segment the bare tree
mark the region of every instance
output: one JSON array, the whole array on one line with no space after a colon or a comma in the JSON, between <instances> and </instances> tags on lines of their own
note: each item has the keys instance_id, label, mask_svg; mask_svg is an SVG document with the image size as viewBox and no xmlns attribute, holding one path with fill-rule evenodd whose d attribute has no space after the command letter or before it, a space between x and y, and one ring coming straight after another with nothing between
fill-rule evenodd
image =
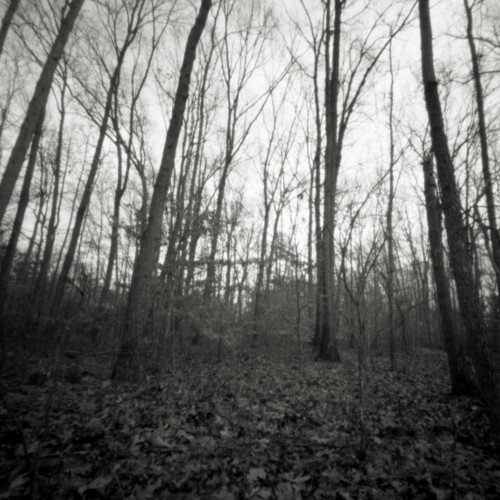
<instances>
[{"instance_id":1,"label":"bare tree","mask_svg":"<svg viewBox=\"0 0 500 500\"><path fill-rule=\"evenodd\" d=\"M473 31L473 21L472 8L468 0L464 0L464 7L466 12L467 22L467 39L470 51L477 109L478 128L481 152L481 159L484 184L484 192L486 200L487 217L489 228L489 238L491 245L492 260L497 286L497 297L500 302L500 237L495 210L495 204L489 154L485 112L485 100L481 78L480 55L477 51ZM497 341L500 337L498 331L495 336Z\"/></svg>"},{"instance_id":2,"label":"bare tree","mask_svg":"<svg viewBox=\"0 0 500 500\"><path fill-rule=\"evenodd\" d=\"M254 0L242 5L234 0L223 0L223 16L224 30L220 53L226 97L225 151L218 186L213 226L211 231L210 250L207 266L207 276L204 291L204 300L209 300L212 295L216 272L215 259L217 253L222 211L228 176L238 154L244 144L273 91L288 72L287 68L261 93L245 102L244 96L248 88L251 77L257 74L265 59L265 45L274 29L275 21L270 11L265 11L262 18L259 2ZM235 30L230 21L233 17L239 21Z\"/></svg>"},{"instance_id":3,"label":"bare tree","mask_svg":"<svg viewBox=\"0 0 500 500\"><path fill-rule=\"evenodd\" d=\"M5 316L5 310L8 294L9 280L16 250L27 207L29 202L31 183L34 173L40 140L42 135L44 115L46 113L42 113L34 133L27 167L24 179L20 197L9 241L1 262L0 277L0 344L2 348L2 352L0 356L0 372L3 365L3 357L5 353L4 339L7 322Z\"/></svg>"},{"instance_id":4,"label":"bare tree","mask_svg":"<svg viewBox=\"0 0 500 500\"><path fill-rule=\"evenodd\" d=\"M131 84L131 96L128 113L128 138L124 137L121 129L124 104L119 98L118 85L114 87L113 103L111 119L115 136L114 140L117 151L118 169L118 178L114 196L111 229L110 247L100 301L101 305L105 304L110 289L112 276L118 251L118 244L120 217L121 202L126 190L132 165L137 155L133 149L133 143L136 132L137 109L139 100L146 83L151 68L153 57L170 19L162 19L163 26L157 34L157 25L159 21L153 11L151 14L152 24L151 44L144 69L140 72L139 61L145 56L141 49L144 44L140 44L134 59L130 78ZM123 162L123 150L124 150L127 158Z\"/></svg>"},{"instance_id":5,"label":"bare tree","mask_svg":"<svg viewBox=\"0 0 500 500\"><path fill-rule=\"evenodd\" d=\"M325 5L326 10L325 27L325 110L326 143L324 156L325 166L324 193L324 207L321 252L317 259L318 285L318 297L320 311L318 315L319 327L319 358L327 360L341 360L337 347L333 306L334 304L335 248L334 244L335 218L337 199L337 184L341 163L343 144L350 121L369 78L381 57L395 36L404 29L412 15L414 6L401 12L385 37L381 38L373 34L384 16L384 12L376 15L367 36L362 41L358 56L347 74L340 75L340 54L342 23L342 13L346 5L346 0L334 0L332 13L332 0L326 0ZM333 30L331 26L333 16Z\"/></svg>"},{"instance_id":6,"label":"bare tree","mask_svg":"<svg viewBox=\"0 0 500 500\"><path fill-rule=\"evenodd\" d=\"M395 190L394 181L395 155L394 132L394 81L395 79L393 65L392 41L389 47L389 64L391 80L390 85L389 118L390 151L389 168L389 197L387 211L387 253L388 257L387 288L388 310L389 347L391 370L396 370L395 338L394 325L394 266L395 268L394 255L393 218Z\"/></svg>"},{"instance_id":7,"label":"bare tree","mask_svg":"<svg viewBox=\"0 0 500 500\"><path fill-rule=\"evenodd\" d=\"M120 77L126 54L141 28L149 17L150 11L146 10L147 0L134 0L132 4L124 3L122 7L127 20L126 32L121 44L117 45L116 32L114 40L114 50L116 57L116 64L112 72L106 68L109 76L109 83L106 93L103 114L99 126L99 133L88 175L76 215L68 247L56 285L50 311L50 316L55 319L60 315L64 291L71 267L73 263L88 207L90 202L94 185L101 159L102 151L107 132L109 119L112 111L113 97L120 80ZM114 11L110 5L108 21L112 30L116 20L122 13L121 9Z\"/></svg>"},{"instance_id":8,"label":"bare tree","mask_svg":"<svg viewBox=\"0 0 500 500\"><path fill-rule=\"evenodd\" d=\"M256 342L258 333L262 326L260 323L262 319L264 295L264 280L266 276L265 272L268 267L274 253L273 245L276 239L277 226L283 207L289 197L290 187L290 182L284 181L285 169L290 151L296 137L296 125L298 117L297 112L285 132L278 130L278 118L282 117L286 97L290 86L286 85L282 97L277 104L272 96L271 103L272 110L270 118L264 117L265 123L270 122L270 126L264 125L268 130L269 137L267 146L263 156L259 161L261 170L263 202L263 223L255 289L254 309L253 313L254 327L254 333L253 342ZM269 241L269 230L273 205L277 207L270 251L268 251ZM272 165L279 165L278 173L273 173ZM266 288L270 280L266 279Z\"/></svg>"},{"instance_id":9,"label":"bare tree","mask_svg":"<svg viewBox=\"0 0 500 500\"><path fill-rule=\"evenodd\" d=\"M163 213L172 175L175 165L175 157L189 91L192 70L196 54L196 50L207 20L209 11L212 4L211 0L202 0L196 20L187 39L183 62L181 67L178 85L162 158L152 197L148 223L142 236L140 246L134 267L124 323L120 348L113 372L113 378L122 381L134 381L139 377L139 365L137 349L141 327L144 323L148 297L149 282L153 275L157 264L160 245L163 219Z\"/></svg>"},{"instance_id":10,"label":"bare tree","mask_svg":"<svg viewBox=\"0 0 500 500\"><path fill-rule=\"evenodd\" d=\"M60 194L62 188L61 183L64 131L66 115L67 68L65 64L62 73L60 92L60 99L58 104L60 115L59 127L58 128L56 149L52 167L53 175L53 189L50 213L47 230L46 241L43 252L40 268L33 293L33 313L42 314L49 300L45 289L49 271L50 263L53 256L53 251L56 238L56 231L58 226L62 197Z\"/></svg>"},{"instance_id":11,"label":"bare tree","mask_svg":"<svg viewBox=\"0 0 500 500\"><path fill-rule=\"evenodd\" d=\"M475 282L470 258L467 251L466 230L463 222L461 205L452 160L444 127L443 117L434 68L431 20L429 12L429 0L419 0L419 9L422 59L422 73L427 111L429 119L434 156L436 160L445 224L450 250L450 263L456 286L458 299L467 336L467 341L473 361L474 377L479 393L487 408L492 428L496 434L500 436L500 402L499 385L488 343L489 342L479 292Z\"/></svg>"},{"instance_id":12,"label":"bare tree","mask_svg":"<svg viewBox=\"0 0 500 500\"><path fill-rule=\"evenodd\" d=\"M37 124L45 108L56 69L63 54L68 39L76 19L83 5L84 0L72 0L71 4L66 2L63 11L63 18L58 32L39 78L22 124L0 183L0 225L1 225L8 205L23 164Z\"/></svg>"},{"instance_id":13,"label":"bare tree","mask_svg":"<svg viewBox=\"0 0 500 500\"><path fill-rule=\"evenodd\" d=\"M472 384L459 357L460 349L457 326L455 321L450 290L450 285L446 272L445 264L439 203L437 195L431 155L423 159L424 183L424 189L428 228L430 250L436 288L436 292L441 324L441 331L448 358L452 390L452 394L471 394L474 389Z\"/></svg>"}]
</instances>

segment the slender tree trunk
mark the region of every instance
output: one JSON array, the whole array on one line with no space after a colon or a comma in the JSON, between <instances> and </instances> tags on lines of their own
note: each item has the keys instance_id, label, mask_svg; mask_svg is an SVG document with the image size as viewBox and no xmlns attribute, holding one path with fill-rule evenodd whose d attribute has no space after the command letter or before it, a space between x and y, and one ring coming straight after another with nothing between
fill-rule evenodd
<instances>
[{"instance_id":1,"label":"slender tree trunk","mask_svg":"<svg viewBox=\"0 0 500 500\"><path fill-rule=\"evenodd\" d=\"M62 154L66 108L65 103L66 79L64 79L61 95L60 110L61 114L60 118L55 159L53 169L53 189L51 205L51 209L47 231L46 243L44 249L40 268L33 293L33 309L29 323L31 324L35 314L42 314L47 302L47 295L45 291L50 264L52 258L58 221L58 215L60 207L59 193L60 189L60 178L62 162Z\"/></svg>"},{"instance_id":2,"label":"slender tree trunk","mask_svg":"<svg viewBox=\"0 0 500 500\"><path fill-rule=\"evenodd\" d=\"M338 138L337 134L340 55L340 41L342 0L334 0L334 17L332 67L330 75L329 47L330 34L330 0L327 1L327 33L326 42L327 46L326 55L326 86L325 90L326 126L325 171L324 198L324 221L322 237L322 266L320 278L322 282L322 292L319 298L322 302L321 327L321 339L319 353L319 358L325 360L341 361L337 346L333 306L334 302L334 275L335 271L334 242L336 183L339 164Z\"/></svg>"},{"instance_id":3,"label":"slender tree trunk","mask_svg":"<svg viewBox=\"0 0 500 500\"><path fill-rule=\"evenodd\" d=\"M455 282L469 349L473 360L474 378L477 383L479 393L487 409L493 431L500 437L500 400L498 380L489 347L489 341L478 289L474 280L472 265L467 249L466 228L463 223L460 199L451 157L447 141L433 62L432 31L429 10L429 0L419 0L419 9L422 59L422 72L426 104L430 125L433 150L437 165L438 178L442 195L442 205L445 218L445 224L450 250L450 263Z\"/></svg>"},{"instance_id":4,"label":"slender tree trunk","mask_svg":"<svg viewBox=\"0 0 500 500\"><path fill-rule=\"evenodd\" d=\"M168 243L164 261L161 271L160 278L160 284L165 284L168 288L175 289L175 285L177 274L178 266L176 265L179 258L178 249L182 235L183 224L185 223L185 202L186 184L190 169L191 157L190 153L184 152L182 155L181 166L177 185L175 198L176 202L175 213L172 214L174 220L168 236ZM188 139L186 134L185 140ZM192 141L192 136L189 140Z\"/></svg>"},{"instance_id":5,"label":"slender tree trunk","mask_svg":"<svg viewBox=\"0 0 500 500\"><path fill-rule=\"evenodd\" d=\"M75 194L71 206L69 221L66 229L62 243L60 249L58 253L57 260L53 271L54 275L58 274L61 262L62 261L67 242L70 235L73 222L75 215L75 210L77 206L78 197L80 192L80 188L82 184L85 171L82 167L76 187ZM55 291L53 286L50 295L52 297ZM84 160L84 165L86 162L86 154ZM52 303L52 299L49 302L50 306Z\"/></svg>"},{"instance_id":6,"label":"slender tree trunk","mask_svg":"<svg viewBox=\"0 0 500 500\"><path fill-rule=\"evenodd\" d=\"M313 224L314 216L314 166L311 170L311 178L309 182L308 205L308 222L307 245L307 280L308 284L307 301L307 322L308 326L312 325L314 314L313 299L315 291L314 281L313 250L313 242L314 228Z\"/></svg>"},{"instance_id":7,"label":"slender tree trunk","mask_svg":"<svg viewBox=\"0 0 500 500\"><path fill-rule=\"evenodd\" d=\"M80 237L87 210L90 203L94 185L100 162L103 145L105 140L115 87L118 83L121 69L125 53L125 48L120 54L118 62L111 78L110 85L107 96L105 106L96 146L84 189L76 215L68 247L56 285L49 315L53 318L58 318L60 314L64 295L64 290L69 273L74 260L75 253Z\"/></svg>"},{"instance_id":8,"label":"slender tree trunk","mask_svg":"<svg viewBox=\"0 0 500 500\"><path fill-rule=\"evenodd\" d=\"M252 340L252 344L256 346L258 335L262 326L260 322L263 310L262 304L263 298L263 284L266 265L268 229L269 225L270 205L266 198L265 200L264 213L264 223L262 231L262 236L260 248L260 255L258 265L255 292L253 317L254 323L254 331ZM266 197L267 186L265 183L264 191ZM263 174L267 177L267 173Z\"/></svg>"},{"instance_id":9,"label":"slender tree trunk","mask_svg":"<svg viewBox=\"0 0 500 500\"><path fill-rule=\"evenodd\" d=\"M268 301L269 297L272 271L278 238L278 226L280 221L283 208L279 206L275 211L275 219L274 221L271 242L269 249L269 253L267 257L267 261L265 283L264 299Z\"/></svg>"},{"instance_id":10,"label":"slender tree trunk","mask_svg":"<svg viewBox=\"0 0 500 500\"><path fill-rule=\"evenodd\" d=\"M315 233L316 265L316 296L315 319L313 346L313 351L319 351L320 341L321 343L322 307L323 281L323 259L321 213L321 128L319 128L316 149L314 164L315 162L315 198L314 205ZM319 117L317 121L319 125Z\"/></svg>"},{"instance_id":11,"label":"slender tree trunk","mask_svg":"<svg viewBox=\"0 0 500 500\"><path fill-rule=\"evenodd\" d=\"M200 8L195 23L188 36L171 118L168 130L162 158L152 197L148 223L142 236L139 250L134 267L119 352L113 372L114 379L121 381L136 381L139 377L139 365L137 349L141 328L148 310L149 282L154 274L158 259L163 221L163 214L171 178L175 165L175 157L189 91L192 70L196 54L196 49L207 20L208 14L212 4L211 0L202 0Z\"/></svg>"},{"instance_id":12,"label":"slender tree trunk","mask_svg":"<svg viewBox=\"0 0 500 500\"><path fill-rule=\"evenodd\" d=\"M321 168L322 138L321 119L319 89L318 75L319 59L319 53L315 54L314 73L313 81L314 85L315 119L316 139L316 144L314 160L314 219L315 229L316 269L316 295L315 322L313 344L313 350L318 351L321 340L322 308L322 301L321 299L323 291L322 284L323 268L322 245L321 212Z\"/></svg>"},{"instance_id":13,"label":"slender tree trunk","mask_svg":"<svg viewBox=\"0 0 500 500\"><path fill-rule=\"evenodd\" d=\"M233 144L232 129L228 118L226 144L226 154L219 184L218 189L214 219L210 244L210 252L207 265L207 276L203 295L206 302L212 297L214 289L216 269L215 259L217 252L218 243L221 227L222 211L228 174L232 162L233 148Z\"/></svg>"},{"instance_id":14,"label":"slender tree trunk","mask_svg":"<svg viewBox=\"0 0 500 500\"><path fill-rule=\"evenodd\" d=\"M0 31L0 57L3 52L5 41L13 18L18 7L20 3L20 0L10 0L8 5L7 10L2 20Z\"/></svg>"},{"instance_id":15,"label":"slender tree trunk","mask_svg":"<svg viewBox=\"0 0 500 500\"><path fill-rule=\"evenodd\" d=\"M389 335L389 349L391 370L394 371L396 367L395 337L394 326L394 249L393 226L393 203L395 194L394 189L394 128L393 124L394 98L394 76L392 56L392 41L389 48L389 55L391 82L390 86L389 121L390 147L389 198L387 212L387 239L388 261L387 284L388 311Z\"/></svg>"},{"instance_id":16,"label":"slender tree trunk","mask_svg":"<svg viewBox=\"0 0 500 500\"><path fill-rule=\"evenodd\" d=\"M469 4L468 0L464 0L464 5L467 17L467 38L470 51L474 82L478 117L478 127L481 150L481 156L483 176L485 185L484 188L486 200L487 212L492 253L492 258L497 287L497 296L500 305L500 235L498 231L498 227L495 210L495 202L493 192L493 186L489 160L488 145L485 112L484 95L482 87L479 58L476 48L473 33L473 24L472 9ZM497 323L495 330L495 344L500 347L500 334Z\"/></svg>"},{"instance_id":17,"label":"slender tree trunk","mask_svg":"<svg viewBox=\"0 0 500 500\"><path fill-rule=\"evenodd\" d=\"M115 88L114 102L115 100L115 111L112 119L113 125L117 138L115 144L117 153L118 171L118 177L114 195L113 206L113 212L111 226L110 246L102 289L100 299L100 309L104 306L107 301L110 289L113 272L118 251L119 228L121 201L125 191L131 163L130 154L128 154L126 167L125 180L123 174L123 160L122 147L119 140L118 105L117 93Z\"/></svg>"},{"instance_id":18,"label":"slender tree trunk","mask_svg":"<svg viewBox=\"0 0 500 500\"><path fill-rule=\"evenodd\" d=\"M235 268L237 264L234 263L237 258L236 245L237 245L236 238L234 233L236 228L236 223L231 224L226 245L227 264L226 273L226 277L224 295L224 303L229 311L233 312L234 296L236 273Z\"/></svg>"},{"instance_id":19,"label":"slender tree trunk","mask_svg":"<svg viewBox=\"0 0 500 500\"><path fill-rule=\"evenodd\" d=\"M122 198L118 185L115 190L115 194L113 206L113 211L111 228L110 247L107 261L106 268L100 300L100 307L102 308L107 302L110 290L112 277L118 251L119 226L121 199Z\"/></svg>"},{"instance_id":20,"label":"slender tree trunk","mask_svg":"<svg viewBox=\"0 0 500 500\"><path fill-rule=\"evenodd\" d=\"M59 31L41 73L14 146L9 159L6 165L0 185L0 225L1 225L8 205L23 164L37 124L45 108L56 69L74 24L85 0L73 0L66 15L62 21Z\"/></svg>"},{"instance_id":21,"label":"slender tree trunk","mask_svg":"<svg viewBox=\"0 0 500 500\"><path fill-rule=\"evenodd\" d=\"M202 226L201 214L202 194L202 189L199 187L193 195L194 199L191 215L190 232L190 237L188 249L186 283L185 281L186 290L189 290L193 283L195 271L195 260L198 242L201 236Z\"/></svg>"},{"instance_id":22,"label":"slender tree trunk","mask_svg":"<svg viewBox=\"0 0 500 500\"><path fill-rule=\"evenodd\" d=\"M431 155L423 160L424 180L424 189L430 249L432 263L441 324L441 332L448 360L452 390L452 394L459 395L469 395L474 392L473 384L467 376L465 371L465 367L460 365L458 332L455 324L449 284L445 266L441 224L439 209L439 204L436 193L436 183L434 177Z\"/></svg>"},{"instance_id":23,"label":"slender tree trunk","mask_svg":"<svg viewBox=\"0 0 500 500\"><path fill-rule=\"evenodd\" d=\"M34 214L36 214L34 227L31 236L30 235L28 246L24 256L23 263L21 267L22 271L22 275L27 277L28 275L27 269L32 257L38 235L38 231L42 223L43 211L44 198L44 194L43 189L33 209ZM33 279L35 275L31 272L31 278Z\"/></svg>"}]
</instances>

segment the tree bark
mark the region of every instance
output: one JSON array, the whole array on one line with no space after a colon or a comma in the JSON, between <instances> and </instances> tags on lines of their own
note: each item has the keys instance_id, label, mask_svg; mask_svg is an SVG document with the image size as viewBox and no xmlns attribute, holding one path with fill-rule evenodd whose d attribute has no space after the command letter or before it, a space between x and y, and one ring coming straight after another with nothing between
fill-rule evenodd
<instances>
[{"instance_id":1,"label":"tree bark","mask_svg":"<svg viewBox=\"0 0 500 500\"><path fill-rule=\"evenodd\" d=\"M4 255L1 262L0 279L0 323L2 323L2 331L5 326L3 318L4 310L7 298L8 284L18 242L24 218L29 201L31 184L35 168L45 113L42 113L34 133L29 157L17 210L8 244Z\"/></svg>"},{"instance_id":2,"label":"tree bark","mask_svg":"<svg viewBox=\"0 0 500 500\"><path fill-rule=\"evenodd\" d=\"M5 14L2 21L0 29L0 57L3 52L3 50L8 31L10 27L13 18L18 7L20 3L20 0L10 0L9 5Z\"/></svg>"},{"instance_id":3,"label":"tree bark","mask_svg":"<svg viewBox=\"0 0 500 500\"><path fill-rule=\"evenodd\" d=\"M426 208L430 251L436 288L436 292L441 324L441 333L447 355L452 389L452 395L469 395L474 394L474 386L465 371L465 367L460 365L458 331L455 323L449 284L445 265L441 223L439 211L439 205L437 196L431 155L423 160L425 206Z\"/></svg>"},{"instance_id":4,"label":"tree bark","mask_svg":"<svg viewBox=\"0 0 500 500\"><path fill-rule=\"evenodd\" d=\"M192 70L196 54L196 50L207 20L212 0L203 0L195 22L188 36L171 118L168 130L161 163L153 193L147 226L141 238L141 243L134 267L120 346L118 356L113 372L113 378L119 381L137 381L140 375L137 348L142 325L148 310L149 283L156 270L161 240L163 214L171 178L175 165L175 157L189 91Z\"/></svg>"},{"instance_id":5,"label":"tree bark","mask_svg":"<svg viewBox=\"0 0 500 500\"><path fill-rule=\"evenodd\" d=\"M500 235L498 231L498 227L495 210L495 204L492 179L489 160L487 132L486 125L484 97L482 86L479 59L476 48L473 33L473 26L472 9L469 5L468 0L463 0L467 18L467 38L471 56L472 70L475 89L478 120L478 128L481 150L481 157L483 176L485 185L484 190L486 201L487 212L491 245L491 252L497 287L497 300L500 301ZM500 346L500 336L497 323L495 330L495 342L496 346Z\"/></svg>"},{"instance_id":6,"label":"tree bark","mask_svg":"<svg viewBox=\"0 0 500 500\"><path fill-rule=\"evenodd\" d=\"M479 292L474 280L472 265L467 249L466 227L463 222L460 199L451 157L445 132L444 123L438 91L438 86L434 70L431 21L429 11L429 0L419 0L419 10L421 41L422 69L426 106L430 125L433 150L437 165L438 178L442 196L442 205L450 252L450 264L455 281L458 299L467 337L467 342L473 362L473 376L480 395L487 409L493 431L500 437L500 399L498 381L488 343L489 343Z\"/></svg>"},{"instance_id":7,"label":"tree bark","mask_svg":"<svg viewBox=\"0 0 500 500\"><path fill-rule=\"evenodd\" d=\"M56 69L63 54L65 46L77 17L85 0L72 0L68 12L62 21L60 28L41 73L14 146L4 172L0 185L0 225L1 225L9 202L16 184L37 124L45 108Z\"/></svg>"},{"instance_id":8,"label":"tree bark","mask_svg":"<svg viewBox=\"0 0 500 500\"><path fill-rule=\"evenodd\" d=\"M326 65L327 69L325 95L326 129L325 168L324 197L324 221L322 235L322 254L318 262L318 277L321 287L318 298L321 302L320 327L321 337L318 355L320 359L326 360L341 361L337 346L333 308L334 302L334 274L335 270L334 245L335 209L336 182L339 164L338 158L339 148L337 132L338 122L338 104L340 57L340 39L342 4L341 0L334 0L334 16L333 39L332 68L330 75L329 47L330 35L330 0L327 1L327 8Z\"/></svg>"}]
</instances>

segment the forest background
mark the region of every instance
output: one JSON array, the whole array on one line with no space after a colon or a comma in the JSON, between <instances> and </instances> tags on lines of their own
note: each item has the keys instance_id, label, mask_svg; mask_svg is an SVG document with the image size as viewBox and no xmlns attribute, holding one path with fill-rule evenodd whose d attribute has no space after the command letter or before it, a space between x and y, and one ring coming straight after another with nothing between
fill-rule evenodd
<instances>
[{"instance_id":1,"label":"forest background","mask_svg":"<svg viewBox=\"0 0 500 500\"><path fill-rule=\"evenodd\" d=\"M302 372L311 350L315 359L338 362L355 350L361 386L373 355L388 355L392 372L398 368L398 355L411 356L421 348L446 350L452 392L480 396L495 433L499 433L500 397L492 352L499 349L500 237L498 231L498 69L500 53L500 6L493 0L436 1L360 0L286 1L91 0L13 1L1 3L0 60L3 75L0 84L0 294L1 372L7 371L27 352L42 352L49 356L104 355L109 377L120 382L138 382L147 374L164 372L201 353L218 361L263 350L288 358L291 348Z\"/></svg>"}]
</instances>

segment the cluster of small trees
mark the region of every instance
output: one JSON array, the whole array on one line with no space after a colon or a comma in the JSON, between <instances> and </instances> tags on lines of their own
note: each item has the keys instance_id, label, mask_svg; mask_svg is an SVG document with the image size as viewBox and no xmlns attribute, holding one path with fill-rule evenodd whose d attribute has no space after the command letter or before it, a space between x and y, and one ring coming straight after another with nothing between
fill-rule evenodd
<instances>
[{"instance_id":1,"label":"cluster of small trees","mask_svg":"<svg viewBox=\"0 0 500 500\"><path fill-rule=\"evenodd\" d=\"M341 360L341 339L358 349L361 363L375 345L388 350L394 370L398 346L410 353L416 345L446 347L454 392L477 390L490 409L492 421L500 422L499 394L490 345L496 339L500 277L500 243L496 213L498 190L494 119L489 103L495 101L495 67L500 51L498 33L485 20L500 15L494 2L464 0L459 31L451 46L469 55L458 69L440 69L441 93L434 68L429 1L403 2L323 0L311 5L301 0L285 7L261 0L201 0L196 7L182 0L26 1L4 1L0 41L1 86L0 145L2 172L0 187L1 268L0 273L2 364L10 341L59 338L62 330L92 333L100 342L112 342L119 348L112 376L121 381L139 378L141 346L153 344L161 364L179 341L198 343L211 334L222 340L241 332L256 346L272 330L311 338L318 359ZM420 23L421 74L403 75L403 40L410 41L415 23ZM475 33L475 19L482 19L482 34Z\"/></svg>"}]
</instances>

